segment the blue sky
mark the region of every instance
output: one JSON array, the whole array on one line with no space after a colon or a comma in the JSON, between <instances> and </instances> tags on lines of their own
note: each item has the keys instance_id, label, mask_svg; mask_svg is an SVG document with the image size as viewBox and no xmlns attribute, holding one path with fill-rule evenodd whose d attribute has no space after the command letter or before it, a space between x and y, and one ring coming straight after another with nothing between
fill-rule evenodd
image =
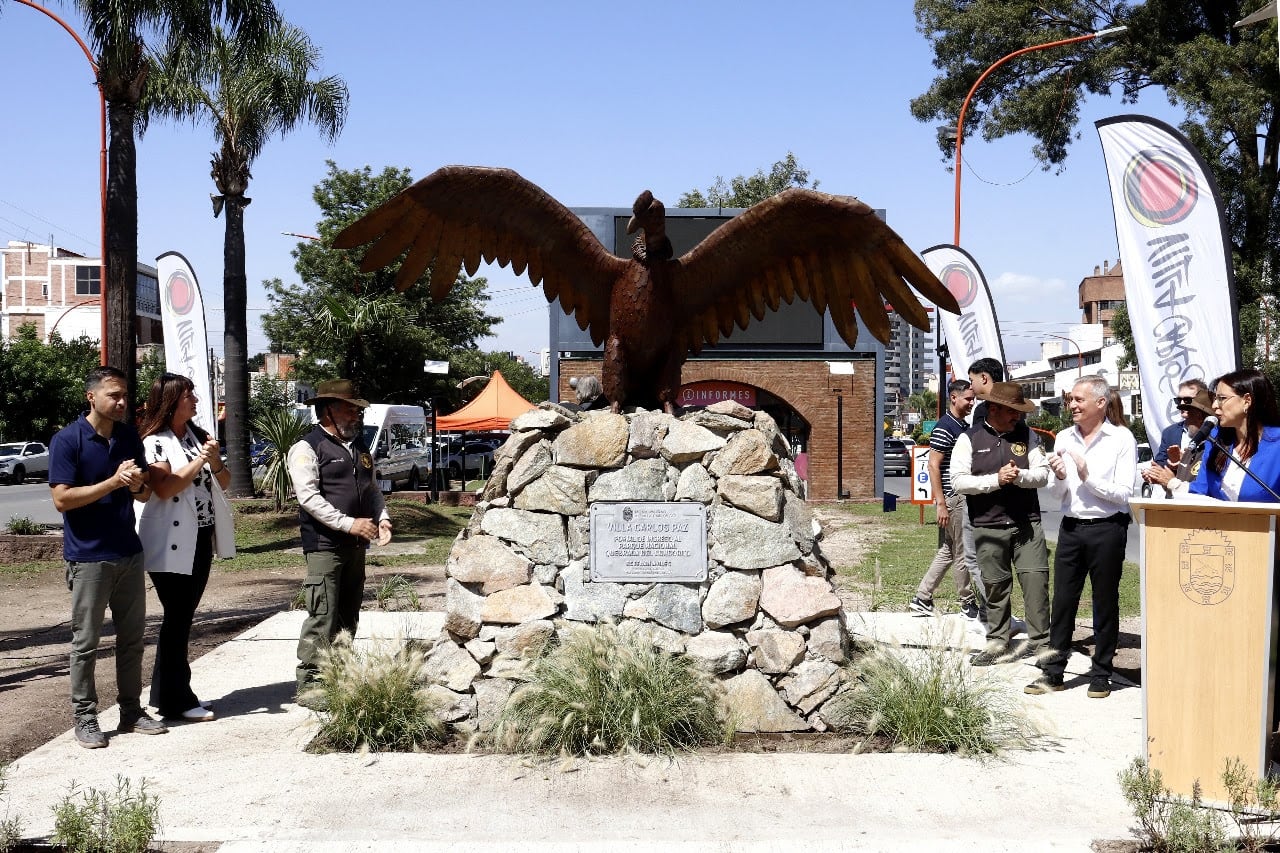
<instances>
[{"instance_id":1,"label":"blue sky","mask_svg":"<svg viewBox=\"0 0 1280 853\"><path fill-rule=\"evenodd\" d=\"M394 0L362 4L317 0L277 0L284 17L307 32L324 54L322 74L340 74L351 88L351 110L343 135L329 147L308 127L272 143L254 166L246 224L250 353L267 348L256 319L268 305L259 282L275 277L296 282L290 253L297 241L281 231L313 233L319 212L310 195L330 158L343 168L405 166L418 178L443 165L455 163L512 167L569 206L628 206L645 187L672 206L681 192L768 167L791 150L826 192L854 195L888 212L889 222L916 251L952 241L954 178L937 151L935 126L914 121L907 106L934 78L929 46L917 31L909 2L723 2L619 4L564 2L423 3ZM962 245L979 263L990 281L1010 360L1036 357L1041 332L1061 333L1079 319L1076 285L1097 266L1118 256L1113 221L1095 119L1134 111L1177 122L1163 97L1155 93L1133 108L1112 97L1087 103L1064 173L1042 172L1032 159L1027 137L992 142L970 137L964 148ZM0 240L49 241L91 255L98 255L97 101L88 64L62 29L31 9L7 2L0 20L0 78L7 83L0 107ZM139 142L139 258L149 263L165 251L180 251L193 263L209 309L210 345L222 353L222 220L211 218L209 156L216 146L207 127L155 124ZM495 267L489 269L491 312L505 320L481 346L527 355L547 345L547 310L539 290ZM75 27L74 11L54 6Z\"/></svg>"}]
</instances>

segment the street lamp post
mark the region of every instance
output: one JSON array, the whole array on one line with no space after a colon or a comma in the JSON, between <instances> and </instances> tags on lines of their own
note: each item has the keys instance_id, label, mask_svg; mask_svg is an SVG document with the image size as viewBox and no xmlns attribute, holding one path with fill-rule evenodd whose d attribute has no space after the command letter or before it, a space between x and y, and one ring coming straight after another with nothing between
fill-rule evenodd
<instances>
[{"instance_id":1,"label":"street lamp post","mask_svg":"<svg viewBox=\"0 0 1280 853\"><path fill-rule=\"evenodd\" d=\"M1128 27L1118 26L1079 36L1031 46L1012 52L999 59L985 70L973 84L965 97L958 115L956 131L954 214L954 237L953 242L956 246L960 246L960 210L962 163L962 152L964 121L968 106L975 92L990 74L1007 61L1027 53L1090 40L1124 31Z\"/></svg>"},{"instance_id":2,"label":"street lamp post","mask_svg":"<svg viewBox=\"0 0 1280 853\"><path fill-rule=\"evenodd\" d=\"M107 339L108 321L107 313L106 236L107 158L106 110L105 94L98 76L99 70L92 53L83 40L64 20L46 8L30 0L17 0L17 2L42 13L60 25L79 45L90 65L98 92L100 104L99 125L100 147L100 253L99 302L101 317L100 363L106 366L108 359Z\"/></svg>"},{"instance_id":3,"label":"street lamp post","mask_svg":"<svg viewBox=\"0 0 1280 853\"><path fill-rule=\"evenodd\" d=\"M1047 333L1042 333L1046 336L1061 340L1066 341L1076 348L1077 354L1077 361L1078 367L1077 378L1082 377L1082 370L1083 362L1082 351L1078 343L1069 337Z\"/></svg>"}]
</instances>

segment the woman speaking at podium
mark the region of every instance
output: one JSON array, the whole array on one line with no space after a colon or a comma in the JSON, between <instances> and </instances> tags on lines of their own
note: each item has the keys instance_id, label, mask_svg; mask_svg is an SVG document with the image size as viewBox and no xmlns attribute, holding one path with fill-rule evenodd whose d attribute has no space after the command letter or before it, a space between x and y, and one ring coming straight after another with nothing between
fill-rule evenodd
<instances>
[{"instance_id":1,"label":"woman speaking at podium","mask_svg":"<svg viewBox=\"0 0 1280 853\"><path fill-rule=\"evenodd\" d=\"M1274 389L1266 376L1256 369L1242 369L1220 376L1213 384L1213 408L1219 423L1198 475L1189 488L1190 493L1235 502L1280 502L1280 414ZM1228 458L1224 450L1230 452L1241 465Z\"/></svg>"}]
</instances>

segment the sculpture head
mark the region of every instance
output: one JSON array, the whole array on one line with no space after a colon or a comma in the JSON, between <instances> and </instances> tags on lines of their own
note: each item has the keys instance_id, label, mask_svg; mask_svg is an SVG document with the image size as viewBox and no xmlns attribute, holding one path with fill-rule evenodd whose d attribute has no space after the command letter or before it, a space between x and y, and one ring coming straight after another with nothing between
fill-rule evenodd
<instances>
[{"instance_id":1,"label":"sculpture head","mask_svg":"<svg viewBox=\"0 0 1280 853\"><path fill-rule=\"evenodd\" d=\"M651 191L645 190L638 197L633 205L633 214L628 221L626 233L631 234L638 230L643 231L643 252L639 245L641 238L637 238L637 245L633 247L633 255L640 260L667 260L674 256L673 248L665 233L665 205L654 197Z\"/></svg>"}]
</instances>

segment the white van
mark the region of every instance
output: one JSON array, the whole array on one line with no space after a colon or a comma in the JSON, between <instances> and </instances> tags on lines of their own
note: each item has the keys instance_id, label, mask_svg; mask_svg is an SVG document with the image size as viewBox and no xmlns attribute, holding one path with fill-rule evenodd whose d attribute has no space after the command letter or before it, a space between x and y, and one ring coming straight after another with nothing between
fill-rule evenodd
<instances>
[{"instance_id":1,"label":"white van","mask_svg":"<svg viewBox=\"0 0 1280 853\"><path fill-rule=\"evenodd\" d=\"M432 455L429 425L423 408L419 406L380 404L372 404L363 412L363 441L373 455L376 477L383 492L389 492L398 486L408 490L418 490L429 478L432 468Z\"/></svg>"}]
</instances>

